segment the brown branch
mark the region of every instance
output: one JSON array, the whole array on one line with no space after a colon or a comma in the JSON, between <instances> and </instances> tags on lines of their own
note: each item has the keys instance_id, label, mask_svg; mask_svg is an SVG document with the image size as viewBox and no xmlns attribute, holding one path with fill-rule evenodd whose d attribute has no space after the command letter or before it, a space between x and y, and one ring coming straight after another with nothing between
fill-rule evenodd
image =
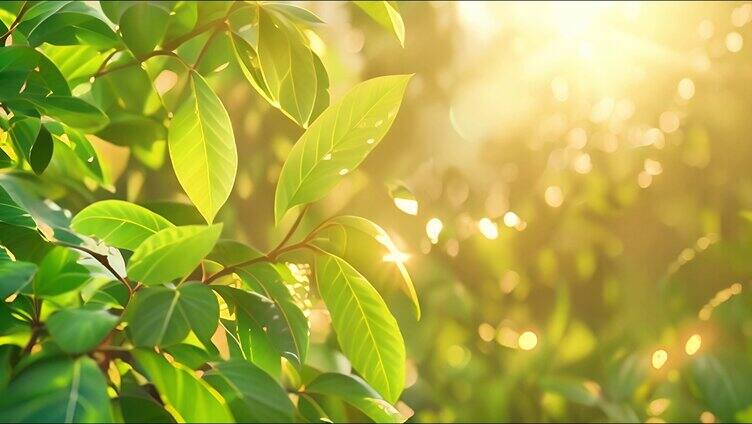
<instances>
[{"instance_id":1,"label":"brown branch","mask_svg":"<svg viewBox=\"0 0 752 424\"><path fill-rule=\"evenodd\" d=\"M129 295L132 295L134 291L129 282L127 278L120 275L110 264L107 255L101 254L93 251L87 248L66 243L57 242L58 245L65 247L71 248L85 253L91 256L99 262L115 277L128 288Z\"/></svg>"},{"instance_id":2,"label":"brown branch","mask_svg":"<svg viewBox=\"0 0 752 424\"><path fill-rule=\"evenodd\" d=\"M311 204L306 204L303 208L295 221L285 236L280 242L267 256L274 252L278 250L290 239L297 229L301 223L304 216L308 209Z\"/></svg>"},{"instance_id":3,"label":"brown branch","mask_svg":"<svg viewBox=\"0 0 752 424\"><path fill-rule=\"evenodd\" d=\"M185 42L213 28L217 28L225 25L228 16L223 17L213 20L195 29L188 33L169 41L163 45L161 50L156 50L137 57L132 61L118 65L108 69L99 69L93 76L95 78L112 72L130 67L135 66L153 57L163 55L167 55L175 57L181 61L187 68L191 68L176 54L172 51Z\"/></svg>"},{"instance_id":4,"label":"brown branch","mask_svg":"<svg viewBox=\"0 0 752 424\"><path fill-rule=\"evenodd\" d=\"M5 46L6 40L14 31L20 23L22 19L30 7L28 1L25 1L20 9L18 14L8 29L0 38L0 47Z\"/></svg>"},{"instance_id":5,"label":"brown branch","mask_svg":"<svg viewBox=\"0 0 752 424\"><path fill-rule=\"evenodd\" d=\"M194 63L191 67L194 71L199 65L203 59L208 50L209 46L216 36L220 33L223 27L218 27L213 30L206 42L199 53Z\"/></svg>"}]
</instances>

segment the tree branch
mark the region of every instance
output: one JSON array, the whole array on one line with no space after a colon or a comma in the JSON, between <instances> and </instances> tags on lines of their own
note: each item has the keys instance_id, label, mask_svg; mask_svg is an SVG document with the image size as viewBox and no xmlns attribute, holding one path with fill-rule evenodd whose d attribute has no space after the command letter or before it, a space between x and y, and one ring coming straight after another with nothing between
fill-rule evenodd
<instances>
[{"instance_id":1,"label":"tree branch","mask_svg":"<svg viewBox=\"0 0 752 424\"><path fill-rule=\"evenodd\" d=\"M304 216L311 204L306 204L303 208L298 216L296 220L288 231L284 238L281 241L267 256L271 255L274 252L278 250L290 239L297 229L301 223Z\"/></svg>"},{"instance_id":2,"label":"tree branch","mask_svg":"<svg viewBox=\"0 0 752 424\"><path fill-rule=\"evenodd\" d=\"M118 273L114 269L110 264L107 256L93 251L87 248L66 243L58 242L55 244L65 247L71 248L85 253L91 256L99 262L115 277L128 288L129 295L132 295L134 291L129 282L127 278L122 276Z\"/></svg>"},{"instance_id":3,"label":"tree branch","mask_svg":"<svg viewBox=\"0 0 752 424\"><path fill-rule=\"evenodd\" d=\"M30 7L28 1L24 1L24 2L18 14L8 29L0 38L0 47L4 47L7 39L14 31L20 23L22 19Z\"/></svg>"},{"instance_id":4,"label":"tree branch","mask_svg":"<svg viewBox=\"0 0 752 424\"><path fill-rule=\"evenodd\" d=\"M153 57L161 55L169 55L178 58L187 68L191 68L176 54L172 51L185 42L213 28L218 28L226 24L227 16L223 17L216 19L196 28L190 32L167 42L163 45L161 50L156 50L137 57L132 61L118 65L108 69L99 69L93 76L95 78L115 71L137 65ZM109 57L104 64L109 61Z\"/></svg>"}]
</instances>

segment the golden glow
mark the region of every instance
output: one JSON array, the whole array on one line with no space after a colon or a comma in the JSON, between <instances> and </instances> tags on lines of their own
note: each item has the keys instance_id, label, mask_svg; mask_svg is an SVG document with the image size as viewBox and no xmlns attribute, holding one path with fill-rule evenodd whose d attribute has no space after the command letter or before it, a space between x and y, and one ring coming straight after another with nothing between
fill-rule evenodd
<instances>
[{"instance_id":1,"label":"golden glow","mask_svg":"<svg viewBox=\"0 0 752 424\"><path fill-rule=\"evenodd\" d=\"M410 255L403 252L398 251L394 251L384 255L383 260L386 262L390 262L404 264L410 257Z\"/></svg>"},{"instance_id":2,"label":"golden glow","mask_svg":"<svg viewBox=\"0 0 752 424\"><path fill-rule=\"evenodd\" d=\"M701 413L700 418L700 422L703 423L708 423L706 424L714 423L716 422L716 418L714 414L709 411L705 411Z\"/></svg>"},{"instance_id":3,"label":"golden glow","mask_svg":"<svg viewBox=\"0 0 752 424\"><path fill-rule=\"evenodd\" d=\"M669 407L671 403L670 399L664 398L660 398L654 400L650 402L647 408L647 413L650 415L657 416L663 414L668 407Z\"/></svg>"},{"instance_id":4,"label":"golden glow","mask_svg":"<svg viewBox=\"0 0 752 424\"><path fill-rule=\"evenodd\" d=\"M652 362L651 360L652 365L655 369L659 369L664 366L668 359L668 354L664 349L659 349L654 352L652 356Z\"/></svg>"},{"instance_id":5,"label":"golden glow","mask_svg":"<svg viewBox=\"0 0 752 424\"><path fill-rule=\"evenodd\" d=\"M732 32L727 34L725 41L726 48L732 53L736 53L742 50L743 44L743 39L742 35L737 32Z\"/></svg>"},{"instance_id":6,"label":"golden glow","mask_svg":"<svg viewBox=\"0 0 752 424\"><path fill-rule=\"evenodd\" d=\"M443 225L442 221L438 218L434 217L429 220L426 225L426 232L427 236L432 244L437 244L441 233L443 229Z\"/></svg>"},{"instance_id":7,"label":"golden glow","mask_svg":"<svg viewBox=\"0 0 752 424\"><path fill-rule=\"evenodd\" d=\"M694 83L691 79L687 78L683 78L678 85L678 93L681 98L685 100L689 100L694 96L695 92L695 87Z\"/></svg>"},{"instance_id":8,"label":"golden glow","mask_svg":"<svg viewBox=\"0 0 752 424\"><path fill-rule=\"evenodd\" d=\"M717 292L715 296L706 304L701 309L698 314L699 319L705 321L709 320L714 309L742 292L742 285L739 283L735 283L730 286Z\"/></svg>"},{"instance_id":9,"label":"golden glow","mask_svg":"<svg viewBox=\"0 0 752 424\"><path fill-rule=\"evenodd\" d=\"M557 208L561 206L564 200L563 192L560 186L549 186L545 191L544 197L546 202L550 207Z\"/></svg>"},{"instance_id":10,"label":"golden glow","mask_svg":"<svg viewBox=\"0 0 752 424\"><path fill-rule=\"evenodd\" d=\"M702 342L701 336L698 334L694 334L690 336L685 345L685 351L689 356L693 355L698 352L701 346Z\"/></svg>"},{"instance_id":11,"label":"golden glow","mask_svg":"<svg viewBox=\"0 0 752 424\"><path fill-rule=\"evenodd\" d=\"M504 224L508 227L513 228L518 226L522 222L520 218L515 212L509 211L504 214L503 219Z\"/></svg>"},{"instance_id":12,"label":"golden glow","mask_svg":"<svg viewBox=\"0 0 752 424\"><path fill-rule=\"evenodd\" d=\"M644 162L644 170L652 176L660 175L663 171L662 165L659 161L647 158Z\"/></svg>"},{"instance_id":13,"label":"golden glow","mask_svg":"<svg viewBox=\"0 0 752 424\"><path fill-rule=\"evenodd\" d=\"M525 331L519 336L518 343L519 348L523 350L528 350L528 351L533 349L537 346L538 340L537 336L534 332L530 331Z\"/></svg>"},{"instance_id":14,"label":"golden glow","mask_svg":"<svg viewBox=\"0 0 752 424\"><path fill-rule=\"evenodd\" d=\"M404 198L395 197L393 200L396 207L400 210L405 213L413 216L417 215L419 206L417 200ZM340 172L341 175L345 175L343 174Z\"/></svg>"},{"instance_id":15,"label":"golden glow","mask_svg":"<svg viewBox=\"0 0 752 424\"><path fill-rule=\"evenodd\" d=\"M482 235L489 240L493 240L497 239L499 235L498 228L497 224L486 217L483 217L478 223L478 228Z\"/></svg>"},{"instance_id":16,"label":"golden glow","mask_svg":"<svg viewBox=\"0 0 752 424\"><path fill-rule=\"evenodd\" d=\"M489 342L494 340L496 336L496 329L491 325L487 323L482 323L478 329L478 333L480 337L483 341Z\"/></svg>"}]
</instances>

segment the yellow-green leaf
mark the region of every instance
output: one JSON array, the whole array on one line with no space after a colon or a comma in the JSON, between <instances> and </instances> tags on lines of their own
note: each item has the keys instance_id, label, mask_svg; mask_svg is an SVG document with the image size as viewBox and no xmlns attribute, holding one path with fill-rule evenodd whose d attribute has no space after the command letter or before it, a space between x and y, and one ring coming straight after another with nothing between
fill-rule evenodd
<instances>
[{"instance_id":1,"label":"yellow-green leaf","mask_svg":"<svg viewBox=\"0 0 752 424\"><path fill-rule=\"evenodd\" d=\"M134 252L127 266L127 273L130 279L146 285L161 284L186 276L198 266L201 260L209 254L220 235L222 226L220 223L212 226L194 226L172 227L164 229L147 238Z\"/></svg>"},{"instance_id":2,"label":"yellow-green leaf","mask_svg":"<svg viewBox=\"0 0 752 424\"><path fill-rule=\"evenodd\" d=\"M222 103L200 74L192 70L190 81L190 93L175 115L169 129L168 138L170 157L178 180L188 196L208 223L212 222L218 211L228 198L233 185L237 169L237 153L231 121Z\"/></svg>"},{"instance_id":3,"label":"yellow-green leaf","mask_svg":"<svg viewBox=\"0 0 752 424\"><path fill-rule=\"evenodd\" d=\"M379 294L362 275L343 260L335 256L327 255L316 261L316 280L320 294L330 312L334 329L343 352L361 376L389 402L396 402L404 388L405 374L405 346L399 327Z\"/></svg>"},{"instance_id":4,"label":"yellow-green leaf","mask_svg":"<svg viewBox=\"0 0 752 424\"><path fill-rule=\"evenodd\" d=\"M402 18L395 2L391 1L354 1L354 3L380 25L385 28L392 31L398 39L402 47L404 47L405 39L405 28Z\"/></svg>"},{"instance_id":5,"label":"yellow-green leaf","mask_svg":"<svg viewBox=\"0 0 752 424\"><path fill-rule=\"evenodd\" d=\"M151 351L141 349L133 350L133 356L141 367L151 383L155 386L163 403L169 407L168 409L179 422L234 422L224 399L206 382L196 377L193 371L175 363L171 364L163 357Z\"/></svg>"},{"instance_id":6,"label":"yellow-green leaf","mask_svg":"<svg viewBox=\"0 0 752 424\"><path fill-rule=\"evenodd\" d=\"M347 174L356 168L382 139L392 125L401 104L410 75L396 75L375 78L356 85L345 96L342 100L326 109L295 144L283 166L275 194L275 218L278 223L286 212L292 207L321 199Z\"/></svg>"}]
</instances>

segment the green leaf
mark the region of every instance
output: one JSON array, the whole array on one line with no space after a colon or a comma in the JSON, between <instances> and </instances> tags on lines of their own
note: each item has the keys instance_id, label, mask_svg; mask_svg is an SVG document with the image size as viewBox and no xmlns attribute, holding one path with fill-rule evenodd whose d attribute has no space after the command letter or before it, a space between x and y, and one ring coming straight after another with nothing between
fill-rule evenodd
<instances>
[{"instance_id":1,"label":"green leaf","mask_svg":"<svg viewBox=\"0 0 752 424\"><path fill-rule=\"evenodd\" d=\"M93 359L84 356L76 359L62 358L39 361L27 367L11 381L9 388L1 393L0 400L0 422L92 422L112 422L113 418L107 391L107 383Z\"/></svg>"},{"instance_id":2,"label":"green leaf","mask_svg":"<svg viewBox=\"0 0 752 424\"><path fill-rule=\"evenodd\" d=\"M139 56L152 51L161 41L167 27L168 15L168 11L156 5L146 2L138 2L138 3L126 9L122 14L119 21L120 31L123 41L134 54Z\"/></svg>"},{"instance_id":3,"label":"green leaf","mask_svg":"<svg viewBox=\"0 0 752 424\"><path fill-rule=\"evenodd\" d=\"M241 359L232 359L225 362L212 363L212 368L204 375L204 379L218 391L224 397L237 422L257 422L261 423L278 422L293 422L293 406L284 389L271 377L259 368Z\"/></svg>"},{"instance_id":4,"label":"green leaf","mask_svg":"<svg viewBox=\"0 0 752 424\"><path fill-rule=\"evenodd\" d=\"M127 266L127 274L133 280L146 285L162 284L188 275L199 265L200 261L210 253L221 232L222 224L207 226L194 226L172 227L164 229L150 236L139 246L135 250Z\"/></svg>"},{"instance_id":5,"label":"green leaf","mask_svg":"<svg viewBox=\"0 0 752 424\"><path fill-rule=\"evenodd\" d=\"M4 81L0 89L0 98L5 98L18 96L28 77L28 76L37 65L38 61L38 53L32 49L24 46L10 46L0 49L0 80Z\"/></svg>"},{"instance_id":6,"label":"green leaf","mask_svg":"<svg viewBox=\"0 0 752 424\"><path fill-rule=\"evenodd\" d=\"M380 395L359 378L355 376L332 373L323 373L318 376L305 387L305 392L315 394L332 396L340 398L363 413L375 422L380 423L400 423L406 421L395 407L382 399Z\"/></svg>"},{"instance_id":7,"label":"green leaf","mask_svg":"<svg viewBox=\"0 0 752 424\"><path fill-rule=\"evenodd\" d=\"M59 140L69 148L74 153L77 158L79 163L85 167L89 176L98 182L104 184L107 179L103 170L99 154L94 148L91 143L83 133L68 127L64 127L64 134L60 134Z\"/></svg>"},{"instance_id":8,"label":"green leaf","mask_svg":"<svg viewBox=\"0 0 752 424\"><path fill-rule=\"evenodd\" d=\"M273 336L273 340L280 351L284 355L294 364L299 367L304 363L307 354L309 341L309 331L307 319L295 302L283 279L283 273L287 271L284 265L277 266L267 263L257 263L240 269L236 271L239 277L252 289L274 302L275 310L270 310L267 319L270 323L265 325L270 328L274 327L280 336Z\"/></svg>"},{"instance_id":9,"label":"green leaf","mask_svg":"<svg viewBox=\"0 0 752 424\"><path fill-rule=\"evenodd\" d=\"M6 388L11 379L13 372L13 366L21 350L20 347L13 345L0 345L0 393Z\"/></svg>"},{"instance_id":10,"label":"green leaf","mask_svg":"<svg viewBox=\"0 0 752 424\"><path fill-rule=\"evenodd\" d=\"M35 222L31 215L18 204L2 186L0 186L0 222L15 226L31 229L36 229L37 227Z\"/></svg>"},{"instance_id":11,"label":"green leaf","mask_svg":"<svg viewBox=\"0 0 752 424\"><path fill-rule=\"evenodd\" d=\"M141 206L121 200L105 200L91 204L78 213L71 222L71 227L81 234L99 238L110 246L134 251L149 237L164 229L174 227L171 223L161 216Z\"/></svg>"},{"instance_id":12,"label":"green leaf","mask_svg":"<svg viewBox=\"0 0 752 424\"><path fill-rule=\"evenodd\" d=\"M29 95L22 97L11 98L6 101L11 105L15 105L29 108L33 107L39 110L39 112L74 128L89 132L94 132L106 126L108 122L108 118L101 110L87 102L76 97L57 95L51 95L46 97L34 95Z\"/></svg>"},{"instance_id":13,"label":"green leaf","mask_svg":"<svg viewBox=\"0 0 752 424\"><path fill-rule=\"evenodd\" d=\"M383 246L389 255L399 255L399 250L395 245L391 238L385 230L378 225L367 219L356 216L337 216L326 222L322 228L335 227L337 226L352 230L357 231L370 237ZM403 283L401 286L403 290L408 296L412 303L415 316L419 320L421 316L421 312L419 300L411 278L403 261L395 260L389 263L393 263L397 268L399 272ZM346 246L333 247L327 240L320 240L324 242L318 242L315 238L312 242L324 250L337 256L340 256L340 252L346 251Z\"/></svg>"},{"instance_id":14,"label":"green leaf","mask_svg":"<svg viewBox=\"0 0 752 424\"><path fill-rule=\"evenodd\" d=\"M286 115L305 128L317 117L314 112L320 94L328 98L326 90L328 79L321 79L316 67L316 54L308 47L306 37L286 16L271 12L262 6L259 10L258 39L258 58L261 71L273 105L283 111Z\"/></svg>"},{"instance_id":15,"label":"green leaf","mask_svg":"<svg viewBox=\"0 0 752 424\"><path fill-rule=\"evenodd\" d=\"M18 30L27 35L27 39L30 45L37 46L45 42L54 45L76 45L81 44L92 45L100 49L110 48L118 44L119 39L106 22L106 17L96 9L83 2L50 2L54 5L39 5L29 9L25 20L19 25Z\"/></svg>"},{"instance_id":16,"label":"green leaf","mask_svg":"<svg viewBox=\"0 0 752 424\"><path fill-rule=\"evenodd\" d=\"M198 283L187 283L180 285L176 290L162 286L150 287L138 291L132 300L128 307L126 318L129 323L127 329L129 336L136 346L167 346L178 343L186 338L191 329L201 341L210 340L218 324L219 308L216 297L208 286Z\"/></svg>"},{"instance_id":17,"label":"green leaf","mask_svg":"<svg viewBox=\"0 0 752 424\"><path fill-rule=\"evenodd\" d=\"M225 267L234 266L247 261L257 258L262 257L263 253L251 247L239 242L232 240L224 239L217 242L213 250L207 258L208 259L217 262Z\"/></svg>"},{"instance_id":18,"label":"green leaf","mask_svg":"<svg viewBox=\"0 0 752 424\"><path fill-rule=\"evenodd\" d=\"M119 396L118 400L125 423L171 423L175 422L174 418L154 399L145 395L144 397L136 396Z\"/></svg>"},{"instance_id":19,"label":"green leaf","mask_svg":"<svg viewBox=\"0 0 752 424\"><path fill-rule=\"evenodd\" d=\"M37 270L37 265L33 263L28 262L4 260L0 260L0 300L4 299L13 294L21 292L31 283Z\"/></svg>"},{"instance_id":20,"label":"green leaf","mask_svg":"<svg viewBox=\"0 0 752 424\"><path fill-rule=\"evenodd\" d=\"M269 316L264 307L272 308L272 302L259 294L230 288L225 289L220 286L214 286L225 302L236 314L235 321L221 323L229 337L235 352L233 356L243 358L251 362L275 378L281 378L281 365L280 352L273 340L274 329L265 326L265 316ZM233 290L238 290L237 296L231 297L236 294Z\"/></svg>"},{"instance_id":21,"label":"green leaf","mask_svg":"<svg viewBox=\"0 0 752 424\"><path fill-rule=\"evenodd\" d=\"M36 117L19 116L18 118L14 117L11 121L10 135L13 142L14 149L18 157L28 161L34 144L39 134L41 127L40 119Z\"/></svg>"},{"instance_id":22,"label":"green leaf","mask_svg":"<svg viewBox=\"0 0 752 424\"><path fill-rule=\"evenodd\" d=\"M53 151L53 141L50 132L42 125L35 142L29 153L29 162L33 171L37 174L41 174L47 167L52 157Z\"/></svg>"},{"instance_id":23,"label":"green leaf","mask_svg":"<svg viewBox=\"0 0 752 424\"><path fill-rule=\"evenodd\" d=\"M217 212L226 201L232 189L237 169L237 153L231 122L221 102L200 74L192 71L190 81L190 94L176 113L170 125L168 136L170 157L178 180L188 196L207 221L211 224Z\"/></svg>"},{"instance_id":24,"label":"green leaf","mask_svg":"<svg viewBox=\"0 0 752 424\"><path fill-rule=\"evenodd\" d=\"M263 7L269 10L272 10L278 13L283 14L292 19L300 23L312 25L325 23L322 19L312 12L304 8L294 4L278 2L264 2Z\"/></svg>"},{"instance_id":25,"label":"green leaf","mask_svg":"<svg viewBox=\"0 0 752 424\"><path fill-rule=\"evenodd\" d=\"M117 324L119 318L105 310L77 308L79 309L64 309L52 314L46 322L46 326L52 338L64 352L74 354L86 352L97 346Z\"/></svg>"},{"instance_id":26,"label":"green leaf","mask_svg":"<svg viewBox=\"0 0 752 424\"><path fill-rule=\"evenodd\" d=\"M539 383L542 389L548 391L556 393L561 395L570 401L588 406L594 406L601 402L600 394L587 389L584 380L571 377L559 376L547 376L540 379Z\"/></svg>"},{"instance_id":27,"label":"green leaf","mask_svg":"<svg viewBox=\"0 0 752 424\"><path fill-rule=\"evenodd\" d=\"M347 356L356 370L389 402L396 402L404 386L405 374L405 347L399 327L379 294L362 275L343 260L335 256L328 255L317 259L316 268L316 280L320 294L330 312L333 326L343 353Z\"/></svg>"},{"instance_id":28,"label":"green leaf","mask_svg":"<svg viewBox=\"0 0 752 424\"><path fill-rule=\"evenodd\" d=\"M224 286L215 286L214 289L220 294L227 304L233 308L237 317L238 334L240 343L246 357L254 363L272 375L279 375L280 361L278 356L283 355L299 366L301 363L295 337L305 336L305 343L308 343L307 322L298 308L300 314L293 317L295 323L303 327L291 328L286 314L292 311L283 311L278 305L268 298L260 294ZM300 329L304 331L303 335L300 334Z\"/></svg>"},{"instance_id":29,"label":"green leaf","mask_svg":"<svg viewBox=\"0 0 752 424\"><path fill-rule=\"evenodd\" d=\"M320 200L340 181L343 176L355 169L381 140L391 126L398 112L410 75L398 75L374 78L359 84L350 90L341 101L327 108L295 144L283 166L275 194L275 218L278 223L287 211L294 206Z\"/></svg>"},{"instance_id":30,"label":"green leaf","mask_svg":"<svg viewBox=\"0 0 752 424\"><path fill-rule=\"evenodd\" d=\"M399 41L401 46L404 47L405 37L405 30L404 23L398 9L396 2L392 1L354 1L355 4L367 14L376 22L383 27L393 32Z\"/></svg>"},{"instance_id":31,"label":"green leaf","mask_svg":"<svg viewBox=\"0 0 752 424\"><path fill-rule=\"evenodd\" d=\"M171 364L161 356L151 351L140 349L133 351L134 357L148 378L156 387L164 404L170 406L170 411L179 422L233 422L233 418L229 411L225 401L211 386L204 381L197 378L192 371L178 364Z\"/></svg>"},{"instance_id":32,"label":"green leaf","mask_svg":"<svg viewBox=\"0 0 752 424\"><path fill-rule=\"evenodd\" d=\"M77 263L78 258L78 254L67 248L61 247L55 247L46 255L39 265L39 269L35 277L33 284L33 293L38 296L53 296L65 293L74 290L84 284L90 277L89 271L84 266Z\"/></svg>"},{"instance_id":33,"label":"green leaf","mask_svg":"<svg viewBox=\"0 0 752 424\"><path fill-rule=\"evenodd\" d=\"M733 422L737 412L742 411L752 403L752 387L748 384L752 376L752 370L746 357L742 355L736 355L724 352L718 355L703 354L692 361L689 375L698 391L699 396L710 410L714 414L723 422Z\"/></svg>"}]
</instances>

